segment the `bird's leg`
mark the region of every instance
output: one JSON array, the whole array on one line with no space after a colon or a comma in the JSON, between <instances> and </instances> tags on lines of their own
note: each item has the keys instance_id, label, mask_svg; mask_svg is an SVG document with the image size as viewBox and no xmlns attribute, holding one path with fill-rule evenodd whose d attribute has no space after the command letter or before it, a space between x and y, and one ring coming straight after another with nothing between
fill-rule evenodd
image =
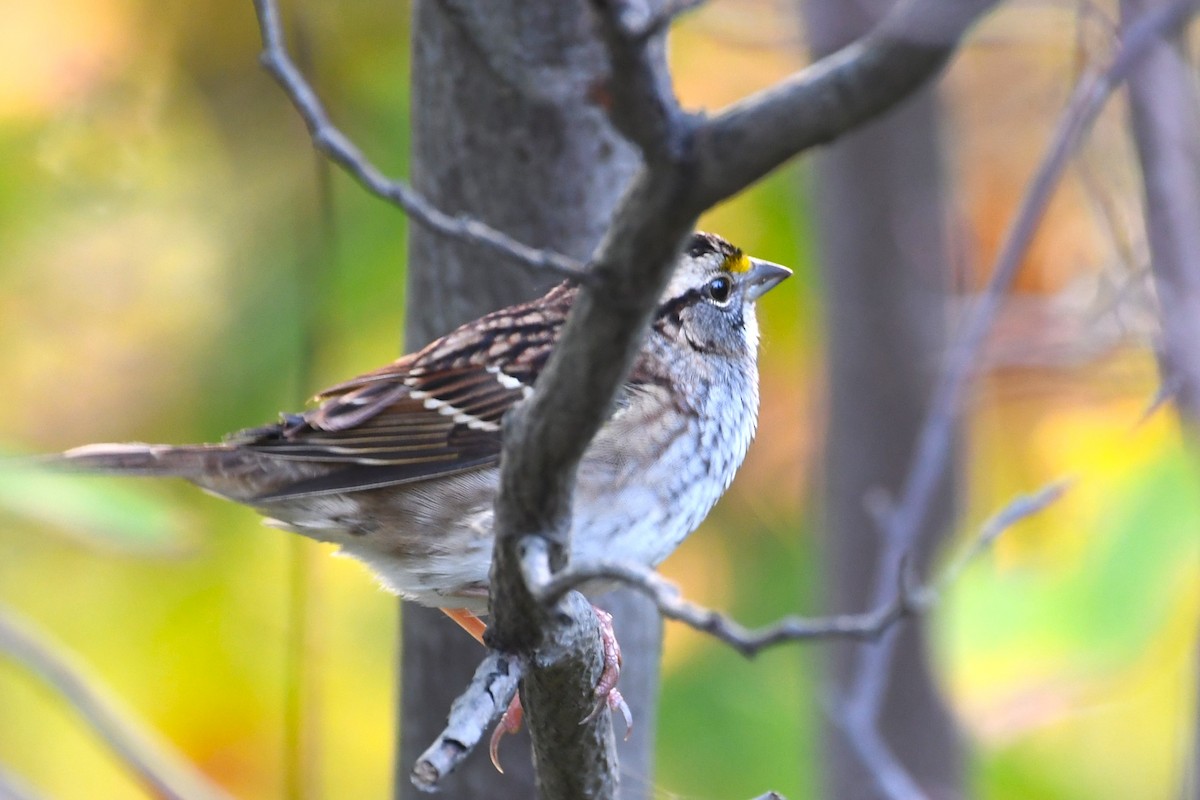
<instances>
[{"instance_id":1,"label":"bird's leg","mask_svg":"<svg viewBox=\"0 0 1200 800\"><path fill-rule=\"evenodd\" d=\"M515 695L494 729L489 742L489 753L491 760L497 771L503 773L498 754L498 746L504 735L519 732L523 721L523 709L519 695ZM441 611L476 640L486 646L483 636L487 626L480 618L468 610L460 608L442 608Z\"/></svg>"},{"instance_id":2,"label":"bird's leg","mask_svg":"<svg viewBox=\"0 0 1200 800\"><path fill-rule=\"evenodd\" d=\"M440 610L479 643L486 646L483 636L487 626L478 616L464 608L441 608Z\"/></svg>"},{"instance_id":3,"label":"bird's leg","mask_svg":"<svg viewBox=\"0 0 1200 800\"><path fill-rule=\"evenodd\" d=\"M599 622L603 656L603 668L594 691L597 701L592 711L579 724L591 721L605 707L622 714L626 723L626 740L632 731L632 716L628 705L617 688L622 662L621 650L615 634L612 614L592 605ZM495 727L489 741L489 753L492 763L499 772L503 773L498 754L499 743L505 735L518 732L523 724L523 708L519 695L515 695ZM483 636L487 626L478 616L462 608L442 608L443 613L479 642L485 645Z\"/></svg>"}]
</instances>

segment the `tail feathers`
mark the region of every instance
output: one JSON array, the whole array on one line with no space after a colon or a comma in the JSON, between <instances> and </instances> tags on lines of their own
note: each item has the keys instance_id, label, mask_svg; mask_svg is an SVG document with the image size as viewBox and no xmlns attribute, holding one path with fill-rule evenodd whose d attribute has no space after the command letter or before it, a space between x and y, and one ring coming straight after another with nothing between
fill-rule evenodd
<instances>
[{"instance_id":1,"label":"tail feathers","mask_svg":"<svg viewBox=\"0 0 1200 800\"><path fill-rule=\"evenodd\" d=\"M53 460L67 469L137 475L197 478L211 472L229 459L234 449L226 445L196 445L180 446L133 443L121 444L89 444L69 450Z\"/></svg>"}]
</instances>

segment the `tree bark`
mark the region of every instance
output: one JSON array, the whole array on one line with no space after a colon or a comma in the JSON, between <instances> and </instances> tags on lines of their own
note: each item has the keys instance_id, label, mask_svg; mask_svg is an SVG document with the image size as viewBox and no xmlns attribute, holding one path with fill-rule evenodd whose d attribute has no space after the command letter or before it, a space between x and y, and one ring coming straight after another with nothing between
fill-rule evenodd
<instances>
[{"instance_id":1,"label":"tree bark","mask_svg":"<svg viewBox=\"0 0 1200 800\"><path fill-rule=\"evenodd\" d=\"M480 4L449 0L419 0L414 4L412 180L415 188L442 210L470 215L526 243L586 260L604 233L612 211L639 162L634 150L617 135L601 111L587 104L588 89L605 70L605 57L583 0L502 1ZM504 262L489 250L410 227L406 340L411 350L459 324L494 309L539 295L556 280ZM417 797L407 777L416 759L440 732L452 701L467 684L483 653L480 647L438 612L405 604L401 616L400 732L395 784L397 797ZM623 789L622 797L635 798L649 794L662 627L656 610L634 597L599 601L613 611L626 658L621 687L638 719L634 735L620 750L623 768L647 779ZM533 798L534 782L527 736L507 737L501 751L505 774L500 776L481 752L441 784L443 798Z\"/></svg>"},{"instance_id":2,"label":"tree bark","mask_svg":"<svg viewBox=\"0 0 1200 800\"><path fill-rule=\"evenodd\" d=\"M814 162L813 189L826 297L830 378L824 497L826 599L832 613L869 609L881 550L881 528L868 509L868 497L882 489L896 497L904 481L945 344L945 293L949 271L944 224L943 180L938 145L938 107L933 90L926 88L881 120L868 125L819 153ZM912 623L904 627L889 677L879 727L896 757L932 798L961 796L960 745L930 672L921 629ZM804 4L814 57L829 53L867 31L885 9L834 0L818 0ZM838 726L827 722L824 739L828 753L825 797L879 797L874 781L848 747ZM923 568L936 541L953 519L954 495L950 470L945 470L917 558ZM836 697L853 681L857 648L871 645L835 645L828 663Z\"/></svg>"}]
</instances>

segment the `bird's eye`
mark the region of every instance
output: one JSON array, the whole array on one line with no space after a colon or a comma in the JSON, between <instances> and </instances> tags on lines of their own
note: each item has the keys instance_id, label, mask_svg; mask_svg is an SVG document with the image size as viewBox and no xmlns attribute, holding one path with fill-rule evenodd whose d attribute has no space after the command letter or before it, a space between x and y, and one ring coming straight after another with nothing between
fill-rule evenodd
<instances>
[{"instance_id":1,"label":"bird's eye","mask_svg":"<svg viewBox=\"0 0 1200 800\"><path fill-rule=\"evenodd\" d=\"M730 279L721 275L709 282L706 288L706 293L710 298L719 303L723 303L728 300L732 289L732 283Z\"/></svg>"}]
</instances>

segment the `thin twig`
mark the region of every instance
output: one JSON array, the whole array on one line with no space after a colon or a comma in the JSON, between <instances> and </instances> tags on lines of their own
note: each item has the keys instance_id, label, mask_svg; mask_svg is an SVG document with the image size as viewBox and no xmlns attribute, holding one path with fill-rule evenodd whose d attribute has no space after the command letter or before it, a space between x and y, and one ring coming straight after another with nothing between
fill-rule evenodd
<instances>
[{"instance_id":1,"label":"thin twig","mask_svg":"<svg viewBox=\"0 0 1200 800\"><path fill-rule=\"evenodd\" d=\"M1062 497L1072 483L1068 480L1058 480L1033 493L1016 497L985 522L979 532L930 584L915 591L904 587L902 573L899 593L913 598L913 607L921 611L932 608L946 589L956 582L968 565L992 546L998 537L1018 522L1039 513ZM830 710L830 717L843 732L863 763L869 766L871 775L884 795L895 800L918 800L926 795L895 755L882 735L874 717L849 704ZM893 632L886 641L895 641ZM882 650L882 643L875 647Z\"/></svg>"},{"instance_id":2,"label":"thin twig","mask_svg":"<svg viewBox=\"0 0 1200 800\"><path fill-rule=\"evenodd\" d=\"M657 10L647 9L648 13L644 18L639 20L631 19L631 15L624 15L622 22L626 35L635 40L644 41L662 32L668 27L679 17L686 13L696 9L705 4L708 0L665 0Z\"/></svg>"},{"instance_id":3,"label":"thin twig","mask_svg":"<svg viewBox=\"0 0 1200 800\"><path fill-rule=\"evenodd\" d=\"M621 584L645 594L664 615L720 639L749 658L768 647L787 642L842 639L871 641L892 628L901 618L929 611L943 589L961 574L967 564L989 548L1006 529L1055 502L1067 488L1067 482L1061 480L1030 495L1017 496L984 524L979 534L930 586L915 586L906 560L901 563L897 594L873 612L812 619L788 617L758 629L749 629L724 615L681 598L678 588L652 570L634 563L608 562L572 567L552 574L546 540L535 536L524 537L519 544L520 569L537 602L551 608L572 591L596 582ZM455 702L445 731L417 762L411 781L423 791L434 791L439 781L464 761L514 695L522 673L521 662L492 649L462 696ZM859 739L858 747L868 749L875 763L895 762L870 721L847 715L835 717L839 725ZM883 766L883 779L901 791L905 773L898 763Z\"/></svg>"},{"instance_id":4,"label":"thin twig","mask_svg":"<svg viewBox=\"0 0 1200 800\"><path fill-rule=\"evenodd\" d=\"M323 104L288 54L276 0L254 0L263 46L259 61L282 88L305 123L314 146L354 178L367 190L399 207L413 220L444 235L490 248L524 266L553 273L574 281L585 282L590 279L584 265L564 254L531 247L470 216L448 214L438 209L405 182L388 178L366 156L331 120Z\"/></svg>"},{"instance_id":5,"label":"thin twig","mask_svg":"<svg viewBox=\"0 0 1200 800\"><path fill-rule=\"evenodd\" d=\"M24 781L17 776L3 769L0 769L0 800L40 800L40 796Z\"/></svg>"},{"instance_id":6,"label":"thin twig","mask_svg":"<svg viewBox=\"0 0 1200 800\"><path fill-rule=\"evenodd\" d=\"M939 578L929 586L930 590L939 593L955 583L967 566L993 545L997 538L1017 523L1039 513L1059 500L1074 485L1074 479L1064 478L1053 482L1030 494L1017 496L984 523L978 536L969 542L962 550L943 570ZM924 596L920 598L921 604L929 604L934 599Z\"/></svg>"},{"instance_id":7,"label":"thin twig","mask_svg":"<svg viewBox=\"0 0 1200 800\"><path fill-rule=\"evenodd\" d=\"M1018 522L1038 513L1059 499L1069 486L1069 481L1057 481L1031 494L1016 497L985 522L979 533L936 579L925 586L915 586L907 558L898 564L895 594L879 602L875 610L863 613L817 618L788 617L758 629L750 629L722 614L682 598L678 588L653 570L638 564L616 561L572 566L550 576L541 564L545 554L535 543L537 537L529 537L527 553L536 554L539 565L526 570L526 577L541 603L553 604L570 591L599 583L618 583L648 596L664 616L710 634L747 656L753 656L763 649L784 642L841 639L873 641L901 619L928 611L945 588L956 580L968 564L988 549L1002 533Z\"/></svg>"},{"instance_id":8,"label":"thin twig","mask_svg":"<svg viewBox=\"0 0 1200 800\"><path fill-rule=\"evenodd\" d=\"M926 800L926 795L888 745L875 722L846 713L844 707L827 708L829 717L852 745L860 760L870 768L870 775L884 796L893 800Z\"/></svg>"},{"instance_id":9,"label":"thin twig","mask_svg":"<svg viewBox=\"0 0 1200 800\"><path fill-rule=\"evenodd\" d=\"M436 791L438 782L457 768L474 749L486 731L505 710L516 693L523 671L520 661L495 651L490 651L477 669L468 689L453 703L445 730L416 762L411 775L412 783L421 791Z\"/></svg>"},{"instance_id":10,"label":"thin twig","mask_svg":"<svg viewBox=\"0 0 1200 800\"><path fill-rule=\"evenodd\" d=\"M120 707L107 690L98 685L72 657L8 608L0 606L0 654L7 656L49 686L69 704L137 777L158 796L175 800L230 800L230 796L212 782L191 764L167 742L158 737L143 723L135 719L130 712Z\"/></svg>"},{"instance_id":11,"label":"thin twig","mask_svg":"<svg viewBox=\"0 0 1200 800\"><path fill-rule=\"evenodd\" d=\"M684 599L676 586L648 567L628 562L612 561L573 566L559 572L539 587L535 593L543 602L553 603L571 590L593 583L617 583L642 593L653 601L662 615L709 634L749 657L768 647L785 642L819 639L871 640L902 617L916 611L916 595L901 593L873 611L813 619L790 616L759 628L748 628L720 613Z\"/></svg>"},{"instance_id":12,"label":"thin twig","mask_svg":"<svg viewBox=\"0 0 1200 800\"><path fill-rule=\"evenodd\" d=\"M899 502L887 524L884 552L877 566L875 600L878 604L895 594L894 577L899 561L911 551L929 513L942 470L950 457L955 429L974 364L1055 189L1073 154L1113 90L1127 77L1136 63L1164 32L1180 26L1195 10L1196 0L1181 0L1147 14L1124 30L1121 47L1109 68L1077 85L1045 157L1041 163L1000 252L988 286L976 304L936 386ZM874 729L898 637L892 629L876 646L861 649L855 679L844 698L851 731ZM888 774L890 767L873 749L849 737L870 771L877 776ZM881 783L880 788L893 798L921 796L898 792Z\"/></svg>"}]
</instances>

